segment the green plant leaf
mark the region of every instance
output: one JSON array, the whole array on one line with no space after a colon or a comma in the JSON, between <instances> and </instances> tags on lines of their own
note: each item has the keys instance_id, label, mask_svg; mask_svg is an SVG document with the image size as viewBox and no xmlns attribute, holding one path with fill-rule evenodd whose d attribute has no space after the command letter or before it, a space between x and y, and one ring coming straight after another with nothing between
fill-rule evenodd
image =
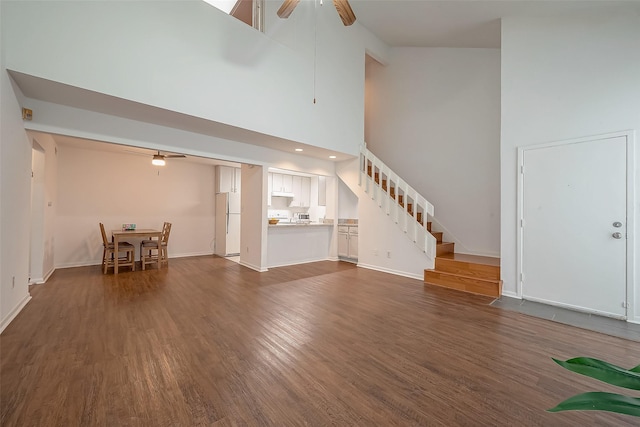
<instances>
[{"instance_id":1,"label":"green plant leaf","mask_svg":"<svg viewBox=\"0 0 640 427\"><path fill-rule=\"evenodd\" d=\"M561 366L573 372L588 376L613 385L635 390L640 390L640 372L625 369L598 359L583 357L579 357L562 361L556 359L552 359Z\"/></svg>"},{"instance_id":2,"label":"green plant leaf","mask_svg":"<svg viewBox=\"0 0 640 427\"><path fill-rule=\"evenodd\" d=\"M631 372L635 372L640 373L640 365L639 365L635 367L630 369Z\"/></svg>"},{"instance_id":3,"label":"green plant leaf","mask_svg":"<svg viewBox=\"0 0 640 427\"><path fill-rule=\"evenodd\" d=\"M587 392L572 397L562 402L555 407L547 410L550 412L557 412L571 410L595 410L612 412L640 417L640 399L613 393L599 392Z\"/></svg>"}]
</instances>

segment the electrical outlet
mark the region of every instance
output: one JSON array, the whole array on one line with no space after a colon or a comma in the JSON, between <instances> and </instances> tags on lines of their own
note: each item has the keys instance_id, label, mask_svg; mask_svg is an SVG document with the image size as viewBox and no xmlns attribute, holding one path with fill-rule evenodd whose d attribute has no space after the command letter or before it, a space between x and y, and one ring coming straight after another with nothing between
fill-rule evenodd
<instances>
[{"instance_id":1,"label":"electrical outlet","mask_svg":"<svg viewBox=\"0 0 640 427\"><path fill-rule=\"evenodd\" d=\"M391 251L387 251L387 258L391 258Z\"/></svg>"}]
</instances>

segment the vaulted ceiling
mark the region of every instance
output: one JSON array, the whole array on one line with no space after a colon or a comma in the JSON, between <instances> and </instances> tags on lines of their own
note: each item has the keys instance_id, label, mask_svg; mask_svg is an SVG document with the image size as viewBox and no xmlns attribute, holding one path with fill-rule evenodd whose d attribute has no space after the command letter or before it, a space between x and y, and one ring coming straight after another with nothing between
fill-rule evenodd
<instances>
[{"instance_id":1,"label":"vaulted ceiling","mask_svg":"<svg viewBox=\"0 0 640 427\"><path fill-rule=\"evenodd\" d=\"M501 44L500 18L512 16L541 16L568 13L603 12L607 10L630 10L636 13L640 10L640 2L636 0L619 1L615 0L586 1L582 0L539 0L535 1L517 0L488 1L482 0L446 0L442 1L420 0L350 0L358 22L390 46L438 47L499 48Z\"/></svg>"}]
</instances>

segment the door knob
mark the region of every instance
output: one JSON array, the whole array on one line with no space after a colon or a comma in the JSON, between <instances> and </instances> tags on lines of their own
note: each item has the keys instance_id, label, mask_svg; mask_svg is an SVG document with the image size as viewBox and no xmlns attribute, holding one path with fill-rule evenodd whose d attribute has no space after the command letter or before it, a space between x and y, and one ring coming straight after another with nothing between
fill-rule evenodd
<instances>
[{"instance_id":1,"label":"door knob","mask_svg":"<svg viewBox=\"0 0 640 427\"><path fill-rule=\"evenodd\" d=\"M612 237L616 239L620 239L622 238L622 234L620 232L616 232L612 234Z\"/></svg>"},{"instance_id":2,"label":"door knob","mask_svg":"<svg viewBox=\"0 0 640 427\"><path fill-rule=\"evenodd\" d=\"M614 226L612 227L620 228L622 225L622 223L617 221L612 224Z\"/></svg>"}]
</instances>

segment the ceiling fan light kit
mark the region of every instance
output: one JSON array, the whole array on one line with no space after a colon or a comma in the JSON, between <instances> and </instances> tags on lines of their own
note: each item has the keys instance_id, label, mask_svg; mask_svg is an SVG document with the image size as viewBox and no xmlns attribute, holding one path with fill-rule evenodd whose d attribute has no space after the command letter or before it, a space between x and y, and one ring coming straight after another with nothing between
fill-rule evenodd
<instances>
[{"instance_id":1,"label":"ceiling fan light kit","mask_svg":"<svg viewBox=\"0 0 640 427\"><path fill-rule=\"evenodd\" d=\"M152 162L153 165L160 166L165 166L166 164L166 158L185 158L186 156L182 154L175 154L163 155L158 151L157 153L153 155Z\"/></svg>"},{"instance_id":2,"label":"ceiling fan light kit","mask_svg":"<svg viewBox=\"0 0 640 427\"><path fill-rule=\"evenodd\" d=\"M342 21L345 26L349 26L353 24L356 20L355 15L348 1L349 0L333 0L334 5ZM280 8L278 9L277 14L279 17L285 19L289 17L295 8L298 4L300 0L284 0Z\"/></svg>"},{"instance_id":3,"label":"ceiling fan light kit","mask_svg":"<svg viewBox=\"0 0 640 427\"><path fill-rule=\"evenodd\" d=\"M163 166L167 163L166 162L163 156L159 154L155 154L154 156L153 154L152 164L156 166Z\"/></svg>"}]
</instances>

